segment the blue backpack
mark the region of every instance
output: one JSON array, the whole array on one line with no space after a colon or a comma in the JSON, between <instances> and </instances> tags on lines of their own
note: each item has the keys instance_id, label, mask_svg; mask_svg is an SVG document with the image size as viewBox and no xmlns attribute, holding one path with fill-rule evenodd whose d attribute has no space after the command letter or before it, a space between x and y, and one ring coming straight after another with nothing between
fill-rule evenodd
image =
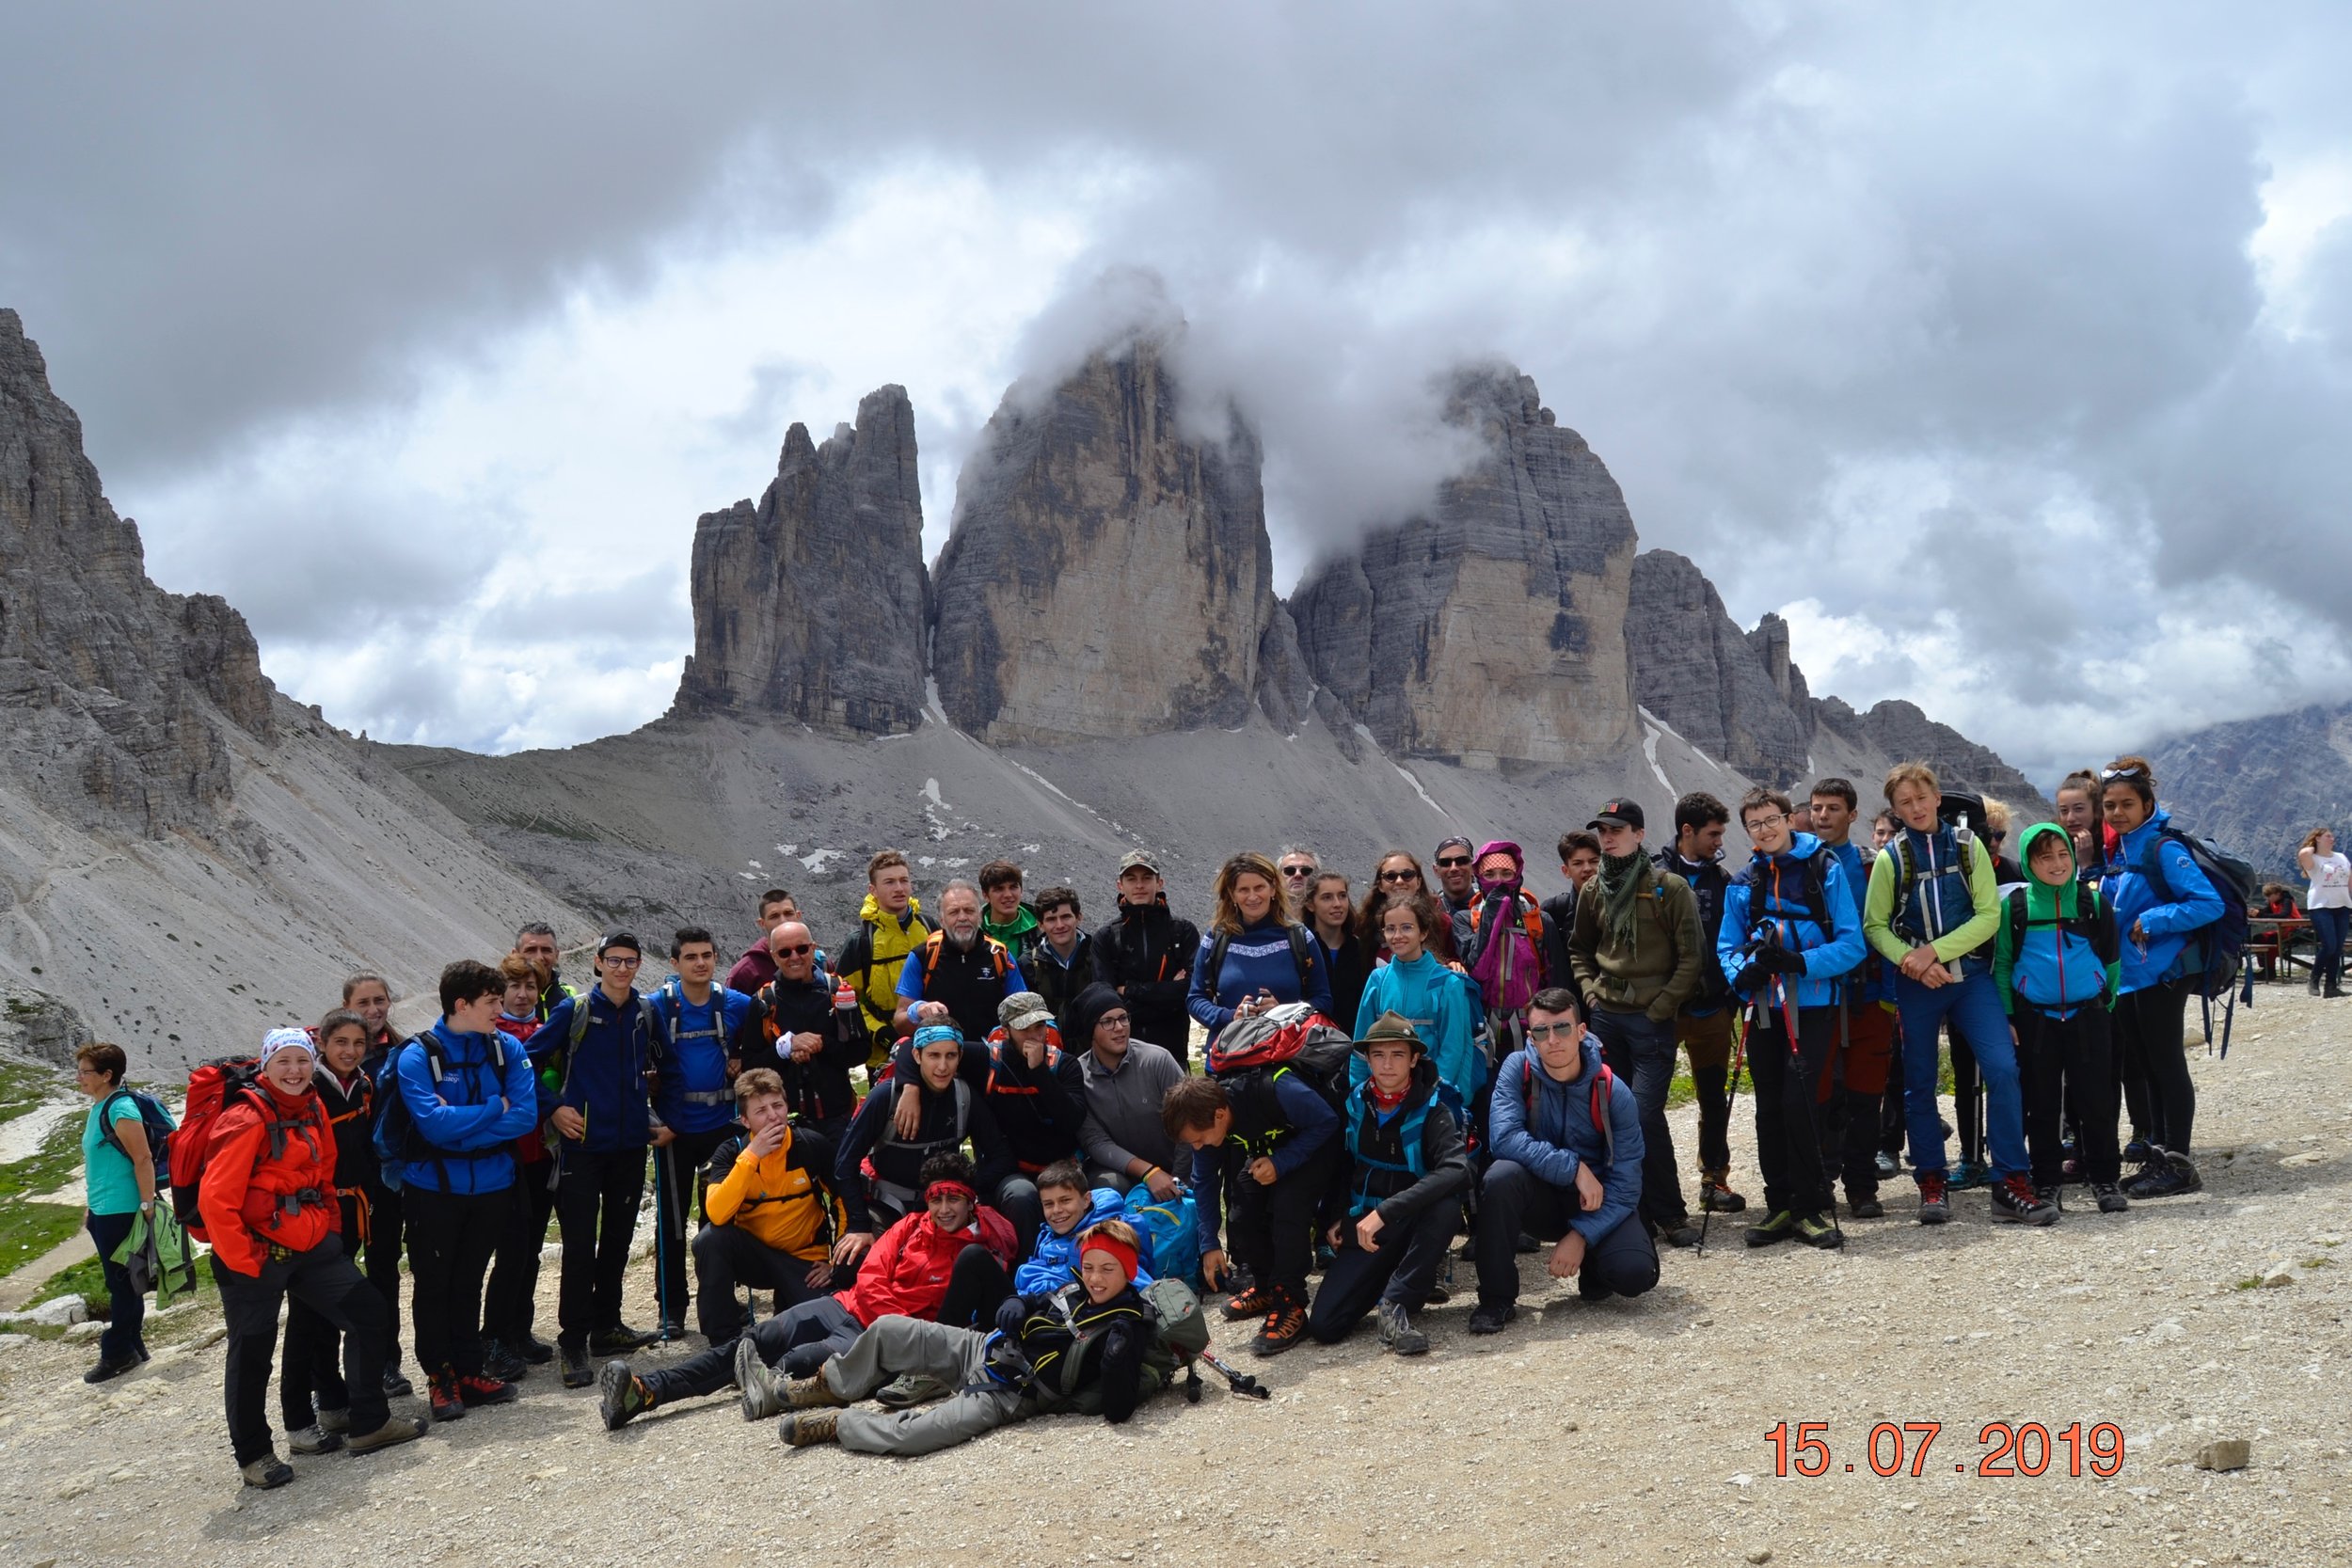
<instances>
[{"instance_id":1,"label":"blue backpack","mask_svg":"<svg viewBox=\"0 0 2352 1568\"><path fill-rule=\"evenodd\" d=\"M109 1093L100 1113L101 1136L103 1143L129 1157L116 1130L116 1119L108 1113L115 1099L127 1097L137 1110L159 1185L169 1186L168 1152L170 1140L178 1126L167 1109L153 1096L142 1090L119 1087Z\"/></svg>"},{"instance_id":2,"label":"blue backpack","mask_svg":"<svg viewBox=\"0 0 2352 1568\"><path fill-rule=\"evenodd\" d=\"M2203 958L2201 973L2191 971L2202 1009L2204 1040L2209 1046L2213 1043L2212 1001L2226 997L2221 1051L2226 1058L2243 956L2250 929L2249 909L2260 896L2261 879L2250 864L2208 837L2195 836L2168 825L2151 839L2145 861L2137 868L2152 886L2172 894L2162 871L2161 847L2166 841L2179 844L2210 882L2223 904L2219 917L2195 932ZM2249 971L2242 999L2252 1006L2251 975Z\"/></svg>"},{"instance_id":3,"label":"blue backpack","mask_svg":"<svg viewBox=\"0 0 2352 1568\"><path fill-rule=\"evenodd\" d=\"M1152 1271L1156 1278L1180 1280L1197 1289L1201 1285L1197 1204L1188 1192L1169 1200L1154 1199L1148 1186L1138 1182L1126 1196L1123 1217L1148 1243Z\"/></svg>"},{"instance_id":4,"label":"blue backpack","mask_svg":"<svg viewBox=\"0 0 2352 1568\"><path fill-rule=\"evenodd\" d=\"M401 1167L413 1161L433 1164L439 1175L444 1193L451 1190L447 1160L470 1156L451 1154L427 1143L415 1126L397 1080L400 1060L406 1050L414 1046L424 1051L433 1080L437 1085L448 1073L448 1057L437 1036L430 1029L386 1052L375 1088L375 1118L373 1140L378 1159L382 1185L390 1192L402 1190ZM506 1037L495 1031L490 1035L493 1070L503 1077Z\"/></svg>"}]
</instances>

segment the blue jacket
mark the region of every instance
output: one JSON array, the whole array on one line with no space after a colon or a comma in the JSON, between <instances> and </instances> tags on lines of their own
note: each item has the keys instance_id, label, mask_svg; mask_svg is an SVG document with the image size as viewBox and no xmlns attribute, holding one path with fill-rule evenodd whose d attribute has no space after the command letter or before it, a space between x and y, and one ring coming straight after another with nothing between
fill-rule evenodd
<instances>
[{"instance_id":1,"label":"blue jacket","mask_svg":"<svg viewBox=\"0 0 2352 1568\"><path fill-rule=\"evenodd\" d=\"M536 1083L527 1053L504 1037L455 1032L445 1018L431 1026L445 1060L443 1076L436 1083L428 1052L420 1043L405 1044L394 1053L391 1064L405 1109L419 1136L439 1158L403 1161L399 1183L441 1192L444 1171L452 1191L469 1196L510 1189L517 1176L512 1145L537 1124ZM505 1057L502 1074L494 1059L494 1048Z\"/></svg>"},{"instance_id":2,"label":"blue jacket","mask_svg":"<svg viewBox=\"0 0 2352 1568\"><path fill-rule=\"evenodd\" d=\"M1110 1219L1125 1218L1124 1196L1114 1188L1100 1187L1090 1190L1090 1207L1067 1235L1057 1233L1041 1224L1031 1255L1014 1273L1015 1293L1027 1296L1057 1291L1077 1279L1079 1236L1091 1227ZM1139 1288L1152 1282L1150 1237L1138 1227L1138 1271L1135 1283Z\"/></svg>"},{"instance_id":3,"label":"blue jacket","mask_svg":"<svg viewBox=\"0 0 2352 1568\"><path fill-rule=\"evenodd\" d=\"M1781 985L1768 985L1768 1001L1774 1006L1790 999L1800 1008L1836 1006L1840 978L1860 964L1867 951L1857 895L1837 856L1830 852L1822 864L1824 903L1831 928L1825 931L1814 917L1806 890L1812 862L1825 853L1818 836L1798 832L1788 850L1774 857L1757 857L1725 893L1716 957L1726 980L1744 1000L1767 986L1763 981L1740 990L1738 978L1748 962L1740 951L1769 925L1777 928L1782 946L1804 955L1804 976L1772 976L1796 982L1794 998L1786 998Z\"/></svg>"},{"instance_id":4,"label":"blue jacket","mask_svg":"<svg viewBox=\"0 0 2352 1568\"><path fill-rule=\"evenodd\" d=\"M728 1126L735 1120L735 1104L728 1069L732 1040L754 1003L751 995L714 984L708 1003L697 1006L687 999L675 974L650 996L667 1038L669 1053L662 1071L665 1123L680 1133L701 1133Z\"/></svg>"},{"instance_id":5,"label":"blue jacket","mask_svg":"<svg viewBox=\"0 0 2352 1568\"><path fill-rule=\"evenodd\" d=\"M2121 993L2130 993L2202 968L2203 952L2194 933L2219 919L2224 910L2221 897L2185 847L2176 841L2158 841L2170 814L2160 806L2142 826L2122 836L2101 879L2102 892L2112 909L2121 942L2122 970ZM2143 871L2153 847L2161 883L2153 885ZM2130 935L2136 921L2148 938L2144 947Z\"/></svg>"},{"instance_id":6,"label":"blue jacket","mask_svg":"<svg viewBox=\"0 0 2352 1568\"><path fill-rule=\"evenodd\" d=\"M532 1040L533 1063L557 1067L557 1072L544 1075L540 1109L545 1116L563 1106L581 1111L585 1118L584 1137L576 1145L565 1139L563 1148L611 1153L649 1144L658 1108L647 1088L646 1074L666 1066L667 1041L658 1014L639 1006L644 995L633 990L624 1011L616 1010L600 985L558 1003ZM661 1072L660 1122L670 1126L670 1115L678 1108L675 1073ZM575 1009L587 1007L587 1026L576 1052L568 1044Z\"/></svg>"},{"instance_id":7,"label":"blue jacket","mask_svg":"<svg viewBox=\"0 0 2352 1568\"><path fill-rule=\"evenodd\" d=\"M1212 1043L1232 1020L1237 1004L1264 989L1281 1002L1307 1001L1327 1018L1333 1006L1327 968L1311 936L1301 944L1306 969L1306 985L1302 986L1287 927L1272 912L1268 917L1230 938L1217 974L1209 974L1209 959L1217 939L1214 931L1203 935L1194 961L1187 1007L1191 1017L1204 1026Z\"/></svg>"},{"instance_id":8,"label":"blue jacket","mask_svg":"<svg viewBox=\"0 0 2352 1568\"><path fill-rule=\"evenodd\" d=\"M1277 1070L1270 1081L1276 1105L1285 1123L1268 1153L1279 1178L1290 1178L1303 1163L1332 1143L1341 1131L1340 1117L1318 1091L1290 1070ZM1224 1145L1206 1145L1193 1151L1192 1176L1201 1255L1218 1249L1224 1180L1229 1169L1235 1180L1251 1180L1245 1168L1256 1154L1231 1133Z\"/></svg>"},{"instance_id":9,"label":"blue jacket","mask_svg":"<svg viewBox=\"0 0 2352 1568\"><path fill-rule=\"evenodd\" d=\"M1360 1040L1384 1012L1394 1011L1407 1020L1427 1048L1438 1077L1466 1104L1470 1104L1486 1086L1487 1067L1476 1037L1484 1008L1471 982L1425 952L1408 964L1392 959L1376 967L1368 980L1354 1024L1355 1037ZM1349 1078L1351 1089L1369 1080L1368 1058L1359 1051L1351 1056Z\"/></svg>"},{"instance_id":10,"label":"blue jacket","mask_svg":"<svg viewBox=\"0 0 2352 1568\"><path fill-rule=\"evenodd\" d=\"M1534 1051L1515 1051L1501 1064L1489 1103L1488 1141L1494 1160L1515 1162L1549 1186L1566 1190L1583 1164L1592 1164L1603 1185L1603 1200L1598 1210L1574 1212L1570 1226L1591 1244L1634 1214L1640 1199L1644 1148L1637 1106L1630 1087L1621 1079L1613 1080L1606 1110L1607 1134L1595 1125L1591 1102L1594 1077L1602 1066L1598 1037L1588 1033L1583 1043L1583 1068L1576 1079L1564 1085L1549 1077Z\"/></svg>"},{"instance_id":11,"label":"blue jacket","mask_svg":"<svg viewBox=\"0 0 2352 1568\"><path fill-rule=\"evenodd\" d=\"M1891 1002L1895 1001L1894 970L1870 950L1866 939L1864 959L1845 976L1847 1000L1856 1005L1871 1002ZM1850 839L1836 846L1825 846L1836 858L1855 904L1856 918L1859 923L1869 877L1860 848Z\"/></svg>"}]
</instances>

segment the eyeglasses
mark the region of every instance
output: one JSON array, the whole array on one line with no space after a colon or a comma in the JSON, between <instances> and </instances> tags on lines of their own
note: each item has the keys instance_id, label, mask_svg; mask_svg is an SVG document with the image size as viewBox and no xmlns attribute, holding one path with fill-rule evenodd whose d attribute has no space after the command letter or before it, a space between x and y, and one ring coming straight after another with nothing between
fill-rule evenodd
<instances>
[{"instance_id":1,"label":"eyeglasses","mask_svg":"<svg viewBox=\"0 0 2352 1568\"><path fill-rule=\"evenodd\" d=\"M2148 771L2144 767L2133 765L2129 766L2104 769L2099 774L2100 780L2104 783L2116 780L2145 777Z\"/></svg>"},{"instance_id":2,"label":"eyeglasses","mask_svg":"<svg viewBox=\"0 0 2352 1568\"><path fill-rule=\"evenodd\" d=\"M1383 883L1419 883L1422 879L1422 874L1416 869L1381 871L1376 879Z\"/></svg>"},{"instance_id":3,"label":"eyeglasses","mask_svg":"<svg viewBox=\"0 0 2352 1568\"><path fill-rule=\"evenodd\" d=\"M1112 1012L1102 1015L1097 1021L1098 1026L1112 1026L1123 1028L1130 1025L1130 1016L1123 1012Z\"/></svg>"},{"instance_id":4,"label":"eyeglasses","mask_svg":"<svg viewBox=\"0 0 2352 1568\"><path fill-rule=\"evenodd\" d=\"M1575 1019L1544 1024L1529 1023L1526 1027L1527 1037L1533 1041L1541 1041L1549 1038L1571 1038L1581 1026Z\"/></svg>"},{"instance_id":5,"label":"eyeglasses","mask_svg":"<svg viewBox=\"0 0 2352 1568\"><path fill-rule=\"evenodd\" d=\"M640 957L620 957L616 955L609 955L601 958L598 961L606 968L631 969L641 966L642 960Z\"/></svg>"},{"instance_id":6,"label":"eyeglasses","mask_svg":"<svg viewBox=\"0 0 2352 1568\"><path fill-rule=\"evenodd\" d=\"M1280 868L1282 876L1291 879L1301 879L1312 875L1317 868L1312 865L1285 865Z\"/></svg>"},{"instance_id":7,"label":"eyeglasses","mask_svg":"<svg viewBox=\"0 0 2352 1568\"><path fill-rule=\"evenodd\" d=\"M1470 857L1464 857L1438 858L1434 863L1440 869L1458 869L1470 867L1472 863Z\"/></svg>"},{"instance_id":8,"label":"eyeglasses","mask_svg":"<svg viewBox=\"0 0 2352 1568\"><path fill-rule=\"evenodd\" d=\"M782 946L772 949L776 957L795 957L808 955L815 951L814 944L804 943L803 944Z\"/></svg>"},{"instance_id":9,"label":"eyeglasses","mask_svg":"<svg viewBox=\"0 0 2352 1568\"><path fill-rule=\"evenodd\" d=\"M1788 821L1787 815L1776 813L1769 816L1756 817L1745 825L1752 835L1758 831L1775 828Z\"/></svg>"}]
</instances>

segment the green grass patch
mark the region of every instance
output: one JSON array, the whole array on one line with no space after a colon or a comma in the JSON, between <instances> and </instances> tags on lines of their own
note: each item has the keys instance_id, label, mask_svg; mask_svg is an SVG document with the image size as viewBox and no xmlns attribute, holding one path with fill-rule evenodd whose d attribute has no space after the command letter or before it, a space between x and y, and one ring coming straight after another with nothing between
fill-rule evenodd
<instances>
[{"instance_id":1,"label":"green grass patch","mask_svg":"<svg viewBox=\"0 0 2352 1568\"><path fill-rule=\"evenodd\" d=\"M2261 1276L2249 1276L2236 1282L2235 1289L2241 1291L2258 1290L2261 1285Z\"/></svg>"},{"instance_id":2,"label":"green grass patch","mask_svg":"<svg viewBox=\"0 0 2352 1568\"><path fill-rule=\"evenodd\" d=\"M1696 1097L1696 1086L1692 1075L1686 1070L1678 1070L1671 1081L1666 1103L1670 1109L1694 1103ZM1754 1085L1747 1069L1743 1064L1734 1091L1739 1099L1745 1100L1752 1097Z\"/></svg>"},{"instance_id":3,"label":"green grass patch","mask_svg":"<svg viewBox=\"0 0 2352 1568\"><path fill-rule=\"evenodd\" d=\"M2332 1259L2325 1256L2317 1256L2303 1260L2302 1267L2306 1269L2312 1269L2331 1266Z\"/></svg>"},{"instance_id":4,"label":"green grass patch","mask_svg":"<svg viewBox=\"0 0 2352 1568\"><path fill-rule=\"evenodd\" d=\"M52 1192L68 1183L80 1170L83 1116L67 1116L49 1132L38 1153L24 1160L0 1165L0 1275L10 1273L49 1251L82 1228L84 1210L75 1205L28 1201L31 1196Z\"/></svg>"},{"instance_id":5,"label":"green grass patch","mask_svg":"<svg viewBox=\"0 0 2352 1568\"><path fill-rule=\"evenodd\" d=\"M55 1097L60 1084L56 1070L25 1062L0 1060L0 1123L11 1120Z\"/></svg>"}]
</instances>

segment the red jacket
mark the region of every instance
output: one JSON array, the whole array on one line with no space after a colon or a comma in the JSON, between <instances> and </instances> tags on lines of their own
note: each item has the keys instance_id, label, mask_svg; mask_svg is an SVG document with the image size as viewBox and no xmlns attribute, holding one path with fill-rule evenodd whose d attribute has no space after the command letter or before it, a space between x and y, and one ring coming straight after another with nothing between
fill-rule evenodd
<instances>
[{"instance_id":1,"label":"red jacket","mask_svg":"<svg viewBox=\"0 0 2352 1568\"><path fill-rule=\"evenodd\" d=\"M199 1196L200 1212L215 1256L234 1273L259 1276L272 1243L296 1252L310 1250L339 1229L340 1207L333 1199L336 1144L320 1098L312 1091L291 1100L262 1081L254 1091L268 1098L272 1112L266 1116L252 1093L241 1093L220 1113L208 1146ZM279 1123L274 1139L270 1120Z\"/></svg>"},{"instance_id":2,"label":"red jacket","mask_svg":"<svg viewBox=\"0 0 2352 1568\"><path fill-rule=\"evenodd\" d=\"M926 1210L907 1215L884 1232L863 1261L856 1285L834 1296L861 1324L868 1327L881 1317L893 1314L934 1320L946 1295L954 1262L966 1246L983 1244L1009 1273L1015 1265L1016 1236L1010 1221L984 1204L977 1209L974 1222L963 1230L950 1233L940 1230Z\"/></svg>"}]
</instances>

